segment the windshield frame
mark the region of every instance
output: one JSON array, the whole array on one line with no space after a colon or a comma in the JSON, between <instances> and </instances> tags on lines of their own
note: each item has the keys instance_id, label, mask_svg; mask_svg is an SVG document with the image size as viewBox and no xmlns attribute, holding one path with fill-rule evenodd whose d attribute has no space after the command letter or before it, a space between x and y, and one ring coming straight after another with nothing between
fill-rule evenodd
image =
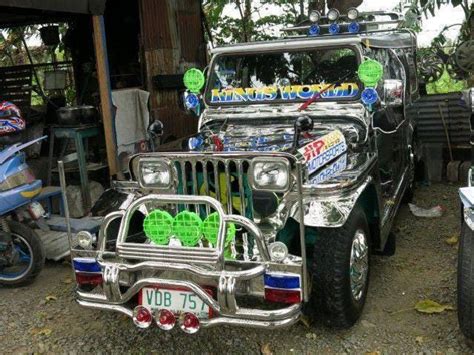
<instances>
[{"instance_id":1,"label":"windshield frame","mask_svg":"<svg viewBox=\"0 0 474 355\"><path fill-rule=\"evenodd\" d=\"M362 51L359 45L354 44L332 45L317 45L316 44L305 47L300 47L288 49L281 47L248 52L244 46L241 51L223 52L214 55L213 57L207 71L206 83L203 95L203 100L206 105L212 107L233 107L255 105L270 105L293 104L305 103L309 99L281 100L264 101L260 102L256 101L250 102L230 102L226 103L220 102L214 103L209 101L206 94L212 89L209 78L215 67L217 60L221 57L231 55L233 56L255 54L265 54L278 53L283 51L290 52L296 52L315 49L321 50L344 49L344 48L353 50L356 56L357 66L358 67L362 61ZM360 100L360 96L364 86L357 78L356 82L359 88L359 92L355 97L342 99L337 97L333 98L325 98L320 102L334 102L338 101L345 102L351 102Z\"/></svg>"}]
</instances>

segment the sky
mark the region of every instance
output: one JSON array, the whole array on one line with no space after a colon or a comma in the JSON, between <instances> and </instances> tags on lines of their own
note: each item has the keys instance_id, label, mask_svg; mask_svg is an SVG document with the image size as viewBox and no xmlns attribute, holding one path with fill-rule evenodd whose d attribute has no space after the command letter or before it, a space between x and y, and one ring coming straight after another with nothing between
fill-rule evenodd
<instances>
[{"instance_id":1,"label":"sky","mask_svg":"<svg viewBox=\"0 0 474 355\"><path fill-rule=\"evenodd\" d=\"M437 11L435 17L429 16L427 19L423 14L422 19L422 32L418 34L418 47L428 47L434 37L436 37L445 26L462 22L464 18L464 13L460 5L454 9L451 5L442 5L441 9ZM357 8L361 12L387 10L393 10L396 6L400 4L400 0L366 0ZM454 40L459 33L460 25L449 29L444 33L446 37ZM227 5L224 14L229 16L236 17L240 15L233 5ZM279 15L280 9L270 8L265 11L266 15L269 12L276 15Z\"/></svg>"}]
</instances>

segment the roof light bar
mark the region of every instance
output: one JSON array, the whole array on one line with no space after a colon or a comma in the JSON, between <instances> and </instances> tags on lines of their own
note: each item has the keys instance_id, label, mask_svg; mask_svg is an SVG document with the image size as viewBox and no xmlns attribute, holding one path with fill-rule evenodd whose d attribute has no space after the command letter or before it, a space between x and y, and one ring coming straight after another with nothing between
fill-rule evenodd
<instances>
[{"instance_id":1,"label":"roof light bar","mask_svg":"<svg viewBox=\"0 0 474 355\"><path fill-rule=\"evenodd\" d=\"M298 32L303 31L312 36L319 35L331 35L336 34L329 31L330 26L337 22L343 30L336 33L345 34L354 34L362 32L374 32L387 31L399 29L403 23L404 15L394 12L382 12L380 11L360 13L355 7L348 10L347 15L341 15L337 9L329 9L327 16L322 16L318 11L311 11L309 15L309 20L304 21L298 25L293 27L283 28L282 31L287 32ZM377 25L393 25L386 28L377 28ZM316 33L315 27L311 28L314 24L318 26L320 32ZM323 33L323 29L328 30L327 33ZM386 17L382 20L380 17ZM336 28L333 25L333 30ZM374 20L376 16L378 19Z\"/></svg>"}]
</instances>

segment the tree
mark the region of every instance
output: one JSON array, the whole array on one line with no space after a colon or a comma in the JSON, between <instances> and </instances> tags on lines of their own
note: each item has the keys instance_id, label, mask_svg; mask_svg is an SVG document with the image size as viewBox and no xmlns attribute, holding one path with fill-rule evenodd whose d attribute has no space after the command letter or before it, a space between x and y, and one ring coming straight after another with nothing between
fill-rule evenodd
<instances>
[{"instance_id":1,"label":"tree","mask_svg":"<svg viewBox=\"0 0 474 355\"><path fill-rule=\"evenodd\" d=\"M462 23L459 40L461 41L474 38L474 3L470 0L443 0L445 1L437 0L409 0L409 12L416 14L418 16L424 15L426 17L430 16L435 16L440 9L442 5L451 4L454 8L460 6L463 10L465 15L465 19ZM446 38L442 35L447 26L441 32L439 36L435 38L435 44L438 43L442 45L446 42Z\"/></svg>"},{"instance_id":2,"label":"tree","mask_svg":"<svg viewBox=\"0 0 474 355\"><path fill-rule=\"evenodd\" d=\"M300 0L236 0L231 3L227 0L203 0L203 9L213 38L214 44L218 44L270 39L275 37L273 29L277 26L285 26L296 23L301 15ZM284 15L280 16L268 14L268 10L272 8L278 10ZM237 16L233 16L227 15L225 10L232 9Z\"/></svg>"},{"instance_id":3,"label":"tree","mask_svg":"<svg viewBox=\"0 0 474 355\"><path fill-rule=\"evenodd\" d=\"M435 16L440 9L442 5L449 4L454 7L460 6L463 10L465 15L465 18L462 24L455 24L461 26L460 33L456 43L459 43L470 39L474 39L474 3L470 0L447 0L443 1L439 0L410 0L410 4L408 13L412 13L418 16L425 15L426 17L431 16ZM444 26L442 31L436 36L432 42L432 47L438 49L447 44L447 39L444 35L444 33L448 28L454 25ZM467 76L467 84L470 86L474 85L474 73L470 73Z\"/></svg>"}]
</instances>

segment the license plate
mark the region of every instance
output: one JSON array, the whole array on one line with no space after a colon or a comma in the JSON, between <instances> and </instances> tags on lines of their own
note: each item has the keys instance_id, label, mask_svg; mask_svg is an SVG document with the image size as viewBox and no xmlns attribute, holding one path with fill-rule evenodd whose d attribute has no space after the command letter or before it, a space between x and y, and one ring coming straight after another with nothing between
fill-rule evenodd
<instances>
[{"instance_id":1,"label":"license plate","mask_svg":"<svg viewBox=\"0 0 474 355\"><path fill-rule=\"evenodd\" d=\"M152 287L143 287L139 295L139 303L150 310L161 309L166 309L175 313L184 312L190 312L195 314L200 318L209 318L210 314L209 306L202 301L196 294L188 290L174 289L167 289Z\"/></svg>"}]
</instances>

